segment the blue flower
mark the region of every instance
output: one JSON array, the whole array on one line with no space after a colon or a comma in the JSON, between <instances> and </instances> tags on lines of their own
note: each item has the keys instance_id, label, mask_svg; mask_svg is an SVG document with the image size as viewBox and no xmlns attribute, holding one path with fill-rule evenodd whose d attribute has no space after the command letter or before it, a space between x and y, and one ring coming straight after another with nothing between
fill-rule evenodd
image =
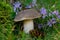
<instances>
[{"instance_id":1,"label":"blue flower","mask_svg":"<svg viewBox=\"0 0 60 40\"><path fill-rule=\"evenodd\" d=\"M50 28L52 25L52 24L49 20L47 24Z\"/></svg>"},{"instance_id":2,"label":"blue flower","mask_svg":"<svg viewBox=\"0 0 60 40\"><path fill-rule=\"evenodd\" d=\"M21 4L19 1L17 3L16 1L13 5L15 6L13 7L19 8Z\"/></svg>"},{"instance_id":3,"label":"blue flower","mask_svg":"<svg viewBox=\"0 0 60 40\"><path fill-rule=\"evenodd\" d=\"M14 12L16 12L16 15L19 11L20 9L21 11L22 6L21 8L21 3L18 1L13 4Z\"/></svg>"},{"instance_id":4,"label":"blue flower","mask_svg":"<svg viewBox=\"0 0 60 40\"><path fill-rule=\"evenodd\" d=\"M52 14L59 15L59 11L57 10L56 10L52 12Z\"/></svg>"},{"instance_id":5,"label":"blue flower","mask_svg":"<svg viewBox=\"0 0 60 40\"><path fill-rule=\"evenodd\" d=\"M56 23L56 20L57 19L53 18L49 20L47 24L48 25L51 27L52 25Z\"/></svg>"},{"instance_id":6,"label":"blue flower","mask_svg":"<svg viewBox=\"0 0 60 40\"><path fill-rule=\"evenodd\" d=\"M46 9L43 7L42 7L40 11L42 15L46 15L47 13Z\"/></svg>"},{"instance_id":7,"label":"blue flower","mask_svg":"<svg viewBox=\"0 0 60 40\"><path fill-rule=\"evenodd\" d=\"M57 18L60 19L60 15L58 15Z\"/></svg>"},{"instance_id":8,"label":"blue flower","mask_svg":"<svg viewBox=\"0 0 60 40\"><path fill-rule=\"evenodd\" d=\"M42 24L38 24L38 28L40 29L44 26Z\"/></svg>"},{"instance_id":9,"label":"blue flower","mask_svg":"<svg viewBox=\"0 0 60 40\"><path fill-rule=\"evenodd\" d=\"M47 16L47 12L45 8L43 6L40 10L41 15L42 13L42 17L43 19Z\"/></svg>"},{"instance_id":10,"label":"blue flower","mask_svg":"<svg viewBox=\"0 0 60 40\"><path fill-rule=\"evenodd\" d=\"M52 24L55 24L56 23L56 19L54 18L52 18L51 21Z\"/></svg>"}]
</instances>

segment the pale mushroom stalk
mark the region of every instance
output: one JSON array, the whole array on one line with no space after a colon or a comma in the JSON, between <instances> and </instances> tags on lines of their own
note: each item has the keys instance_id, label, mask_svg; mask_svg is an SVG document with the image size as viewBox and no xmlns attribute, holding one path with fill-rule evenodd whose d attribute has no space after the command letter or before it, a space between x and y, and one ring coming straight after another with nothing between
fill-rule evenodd
<instances>
[{"instance_id":1,"label":"pale mushroom stalk","mask_svg":"<svg viewBox=\"0 0 60 40\"><path fill-rule=\"evenodd\" d=\"M29 31L34 29L34 26L32 18L31 20L26 20L22 23L24 23L24 32L29 34Z\"/></svg>"},{"instance_id":2,"label":"pale mushroom stalk","mask_svg":"<svg viewBox=\"0 0 60 40\"><path fill-rule=\"evenodd\" d=\"M24 27L23 31L28 34L29 34L29 31L34 29L33 19L41 17L39 12L37 10L33 9L25 9L27 10L23 10L19 12L16 16L14 20L15 22L22 21L23 21L23 27Z\"/></svg>"}]
</instances>

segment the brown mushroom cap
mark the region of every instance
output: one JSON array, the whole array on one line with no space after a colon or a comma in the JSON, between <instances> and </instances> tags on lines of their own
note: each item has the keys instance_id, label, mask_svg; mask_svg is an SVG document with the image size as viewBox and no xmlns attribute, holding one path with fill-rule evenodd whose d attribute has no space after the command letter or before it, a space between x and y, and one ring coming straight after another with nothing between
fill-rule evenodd
<instances>
[{"instance_id":1,"label":"brown mushroom cap","mask_svg":"<svg viewBox=\"0 0 60 40\"><path fill-rule=\"evenodd\" d=\"M40 16L40 14L37 10L33 9L28 9L24 10L18 13L15 18L14 21L16 22L24 20L34 19L35 18L39 18Z\"/></svg>"}]
</instances>

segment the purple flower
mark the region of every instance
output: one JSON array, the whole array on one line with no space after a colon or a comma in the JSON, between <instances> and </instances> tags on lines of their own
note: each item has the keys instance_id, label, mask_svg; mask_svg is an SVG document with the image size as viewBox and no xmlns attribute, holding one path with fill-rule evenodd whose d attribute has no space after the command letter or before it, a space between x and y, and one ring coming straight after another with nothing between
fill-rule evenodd
<instances>
[{"instance_id":1,"label":"purple flower","mask_svg":"<svg viewBox=\"0 0 60 40\"><path fill-rule=\"evenodd\" d=\"M14 12L16 12L16 15L19 11L20 9L21 11L22 6L21 8L21 3L18 1L13 4Z\"/></svg>"},{"instance_id":2,"label":"purple flower","mask_svg":"<svg viewBox=\"0 0 60 40\"><path fill-rule=\"evenodd\" d=\"M42 24L38 24L38 28L40 29L44 26Z\"/></svg>"},{"instance_id":3,"label":"purple flower","mask_svg":"<svg viewBox=\"0 0 60 40\"><path fill-rule=\"evenodd\" d=\"M60 19L60 15L58 15L57 18Z\"/></svg>"},{"instance_id":4,"label":"purple flower","mask_svg":"<svg viewBox=\"0 0 60 40\"><path fill-rule=\"evenodd\" d=\"M17 3L16 1L13 5L15 6L13 7L19 8L21 4L19 1Z\"/></svg>"},{"instance_id":5,"label":"purple flower","mask_svg":"<svg viewBox=\"0 0 60 40\"><path fill-rule=\"evenodd\" d=\"M56 23L56 19L54 18L53 18L50 20L52 24L55 24Z\"/></svg>"},{"instance_id":6,"label":"purple flower","mask_svg":"<svg viewBox=\"0 0 60 40\"><path fill-rule=\"evenodd\" d=\"M56 10L51 13L57 15L60 13L58 12L60 11Z\"/></svg>"},{"instance_id":7,"label":"purple flower","mask_svg":"<svg viewBox=\"0 0 60 40\"><path fill-rule=\"evenodd\" d=\"M42 7L40 11L42 15L46 15L47 13L46 9L43 7Z\"/></svg>"},{"instance_id":8,"label":"purple flower","mask_svg":"<svg viewBox=\"0 0 60 40\"><path fill-rule=\"evenodd\" d=\"M42 15L43 20L47 15L47 12L45 8L43 6L40 11L40 12Z\"/></svg>"},{"instance_id":9,"label":"purple flower","mask_svg":"<svg viewBox=\"0 0 60 40\"><path fill-rule=\"evenodd\" d=\"M50 28L52 25L52 24L49 20L47 24L47 26L48 24Z\"/></svg>"},{"instance_id":10,"label":"purple flower","mask_svg":"<svg viewBox=\"0 0 60 40\"><path fill-rule=\"evenodd\" d=\"M51 27L53 23L54 25L56 22L56 20L57 19L53 18L49 20L47 24L48 25Z\"/></svg>"}]
</instances>

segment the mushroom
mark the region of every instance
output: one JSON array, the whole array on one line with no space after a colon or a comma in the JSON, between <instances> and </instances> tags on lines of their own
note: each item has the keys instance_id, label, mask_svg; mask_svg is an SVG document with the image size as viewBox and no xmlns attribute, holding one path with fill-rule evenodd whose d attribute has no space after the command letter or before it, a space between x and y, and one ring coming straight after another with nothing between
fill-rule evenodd
<instances>
[{"instance_id":1,"label":"mushroom","mask_svg":"<svg viewBox=\"0 0 60 40\"><path fill-rule=\"evenodd\" d=\"M29 31L34 29L34 26L33 19L38 18L40 17L40 13L36 12L38 11L34 9L25 9L27 10L23 10L19 12L16 16L14 20L15 22L22 21L23 21L23 27L24 27L23 31L28 34L29 34Z\"/></svg>"}]
</instances>

